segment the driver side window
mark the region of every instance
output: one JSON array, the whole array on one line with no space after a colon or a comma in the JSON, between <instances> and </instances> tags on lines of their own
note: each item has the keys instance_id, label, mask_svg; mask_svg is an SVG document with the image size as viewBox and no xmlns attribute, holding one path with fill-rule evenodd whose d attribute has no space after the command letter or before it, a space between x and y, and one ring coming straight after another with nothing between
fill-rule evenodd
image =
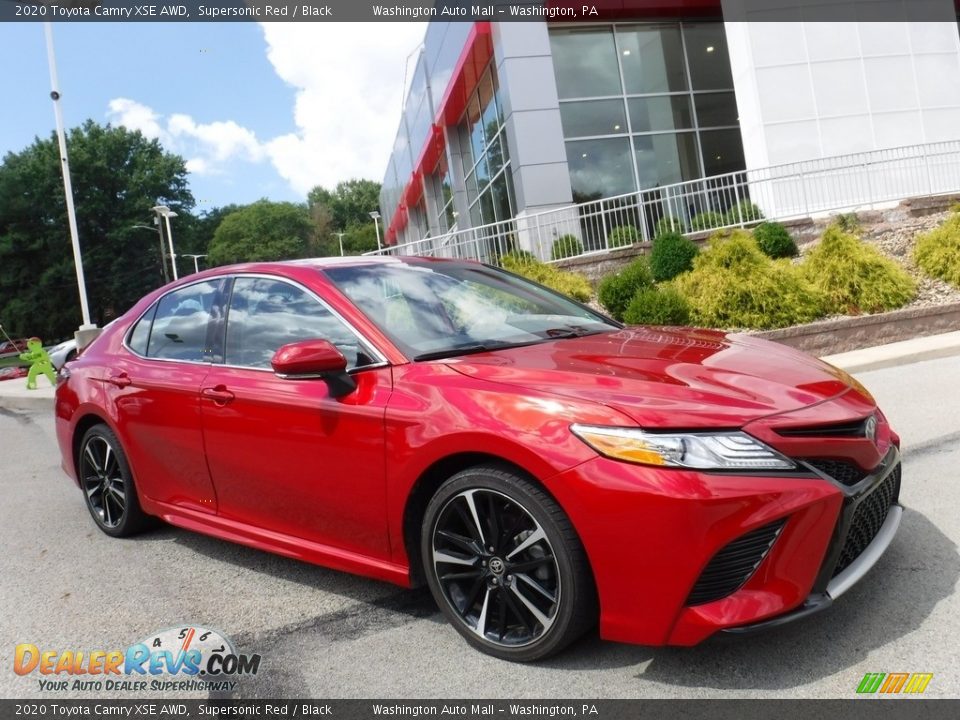
<instances>
[{"instance_id":1,"label":"driver side window","mask_svg":"<svg viewBox=\"0 0 960 720\"><path fill-rule=\"evenodd\" d=\"M325 306L304 290L287 282L265 278L242 277L235 279L227 319L224 363L235 366L271 369L270 361L277 349L286 344L311 339L322 339L331 342L347 358L347 369L370 364L372 360L357 336Z\"/></svg>"}]
</instances>

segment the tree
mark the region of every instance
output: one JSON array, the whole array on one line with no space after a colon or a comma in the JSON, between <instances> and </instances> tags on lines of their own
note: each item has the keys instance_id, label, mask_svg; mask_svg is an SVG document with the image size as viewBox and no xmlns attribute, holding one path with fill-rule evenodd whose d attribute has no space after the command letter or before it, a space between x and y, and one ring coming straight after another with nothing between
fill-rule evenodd
<instances>
[{"instance_id":1,"label":"tree","mask_svg":"<svg viewBox=\"0 0 960 720\"><path fill-rule=\"evenodd\" d=\"M225 217L243 207L235 204L229 204L224 206L212 208L198 215L188 215L178 220L175 235L178 271L181 276L194 272L193 260L184 256L188 254L208 254L215 232ZM210 264L209 259L200 261L199 265L202 269Z\"/></svg>"},{"instance_id":2,"label":"tree","mask_svg":"<svg viewBox=\"0 0 960 720\"><path fill-rule=\"evenodd\" d=\"M152 223L151 208L159 202L176 211L181 218L187 218L195 202L187 186L187 173L182 157L165 152L156 140L148 140L138 131L102 126L90 120L69 132L68 143L78 230L92 319L100 325L125 311L149 289L159 286L162 277L157 236L132 226ZM38 138L22 152L6 154L0 167L0 321L19 335L37 335L48 341L68 336L82 322L56 137L53 133L46 139Z\"/></svg>"},{"instance_id":3,"label":"tree","mask_svg":"<svg viewBox=\"0 0 960 720\"><path fill-rule=\"evenodd\" d=\"M223 218L216 230L209 248L209 265L219 265L233 263L293 259L309 255L314 231L309 212L305 206L287 202L273 202L266 199L261 200L235 211Z\"/></svg>"},{"instance_id":4,"label":"tree","mask_svg":"<svg viewBox=\"0 0 960 720\"><path fill-rule=\"evenodd\" d=\"M369 212L379 209L380 183L362 178L340 182L332 191L318 185L308 193L308 207L316 229L317 251L319 255L339 255L339 242L335 233L344 232L343 244L345 253L356 254L376 249L376 229Z\"/></svg>"},{"instance_id":5,"label":"tree","mask_svg":"<svg viewBox=\"0 0 960 720\"><path fill-rule=\"evenodd\" d=\"M372 224L369 213L379 208L380 183L365 179L351 179L351 180L339 182L334 190L328 190L320 186L313 188L308 195L308 204L311 209L317 206L323 206L329 209L332 225L343 230L356 225Z\"/></svg>"}]
</instances>

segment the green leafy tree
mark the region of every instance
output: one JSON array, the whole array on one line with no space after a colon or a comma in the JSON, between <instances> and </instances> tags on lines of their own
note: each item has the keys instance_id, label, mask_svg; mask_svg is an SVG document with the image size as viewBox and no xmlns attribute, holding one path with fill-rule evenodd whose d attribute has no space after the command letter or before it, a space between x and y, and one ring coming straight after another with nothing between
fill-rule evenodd
<instances>
[{"instance_id":1,"label":"green leafy tree","mask_svg":"<svg viewBox=\"0 0 960 720\"><path fill-rule=\"evenodd\" d=\"M345 229L355 225L373 224L369 213L379 208L380 183L365 179L353 179L340 182L332 191L320 186L313 188L308 195L308 204L311 208L323 206L329 209L333 226Z\"/></svg>"},{"instance_id":2,"label":"green leafy tree","mask_svg":"<svg viewBox=\"0 0 960 720\"><path fill-rule=\"evenodd\" d=\"M308 194L309 213L315 225L315 254L326 256L339 255L339 243L336 232L344 232L343 245L345 254L360 254L377 248L375 224L369 213L379 208L380 183L365 179L352 179L338 183L333 190L316 185Z\"/></svg>"},{"instance_id":3,"label":"green leafy tree","mask_svg":"<svg viewBox=\"0 0 960 720\"><path fill-rule=\"evenodd\" d=\"M287 202L274 202L263 199L226 215L218 225L209 248L208 262L211 266L231 263L282 260L305 257L309 255L314 229L308 210L304 205Z\"/></svg>"},{"instance_id":4,"label":"green leafy tree","mask_svg":"<svg viewBox=\"0 0 960 720\"><path fill-rule=\"evenodd\" d=\"M162 283L158 236L133 226L152 224L151 208L159 202L168 206L180 216L174 220L174 237L178 239L177 224L189 217L194 201L188 187L184 159L165 151L156 140L148 140L139 132L88 121L67 134L77 222L92 320L101 325L125 311L148 290ZM0 318L5 328L19 335L38 335L47 342L69 336L82 322L56 136L52 134L17 153L7 153L0 165Z\"/></svg>"}]
</instances>

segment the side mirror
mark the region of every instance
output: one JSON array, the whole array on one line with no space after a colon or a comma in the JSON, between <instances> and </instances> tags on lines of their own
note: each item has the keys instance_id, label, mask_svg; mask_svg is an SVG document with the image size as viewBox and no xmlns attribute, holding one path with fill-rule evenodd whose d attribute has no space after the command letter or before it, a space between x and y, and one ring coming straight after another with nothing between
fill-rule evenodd
<instances>
[{"instance_id":1,"label":"side mirror","mask_svg":"<svg viewBox=\"0 0 960 720\"><path fill-rule=\"evenodd\" d=\"M350 393L356 388L356 383L346 371L347 361L343 354L330 342L320 339L314 339L287 344L279 348L272 357L271 364L274 371L279 377L292 380L317 378L322 379L329 385L331 396L341 397Z\"/></svg>"}]
</instances>

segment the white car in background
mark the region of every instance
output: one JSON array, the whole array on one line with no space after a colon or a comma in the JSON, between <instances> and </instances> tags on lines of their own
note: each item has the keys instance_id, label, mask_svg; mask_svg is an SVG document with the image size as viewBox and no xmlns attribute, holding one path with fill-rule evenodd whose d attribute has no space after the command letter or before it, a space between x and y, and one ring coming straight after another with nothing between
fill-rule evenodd
<instances>
[{"instance_id":1,"label":"white car in background","mask_svg":"<svg viewBox=\"0 0 960 720\"><path fill-rule=\"evenodd\" d=\"M67 362L75 357L77 353L77 344L75 339L71 338L54 346L50 347L47 351L53 365L59 371L64 365Z\"/></svg>"},{"instance_id":2,"label":"white car in background","mask_svg":"<svg viewBox=\"0 0 960 720\"><path fill-rule=\"evenodd\" d=\"M58 371L69 361L73 359L78 353L76 339L72 338L46 349L48 354L54 367ZM116 320L112 320L111 322L104 326L104 330L112 324Z\"/></svg>"}]
</instances>

